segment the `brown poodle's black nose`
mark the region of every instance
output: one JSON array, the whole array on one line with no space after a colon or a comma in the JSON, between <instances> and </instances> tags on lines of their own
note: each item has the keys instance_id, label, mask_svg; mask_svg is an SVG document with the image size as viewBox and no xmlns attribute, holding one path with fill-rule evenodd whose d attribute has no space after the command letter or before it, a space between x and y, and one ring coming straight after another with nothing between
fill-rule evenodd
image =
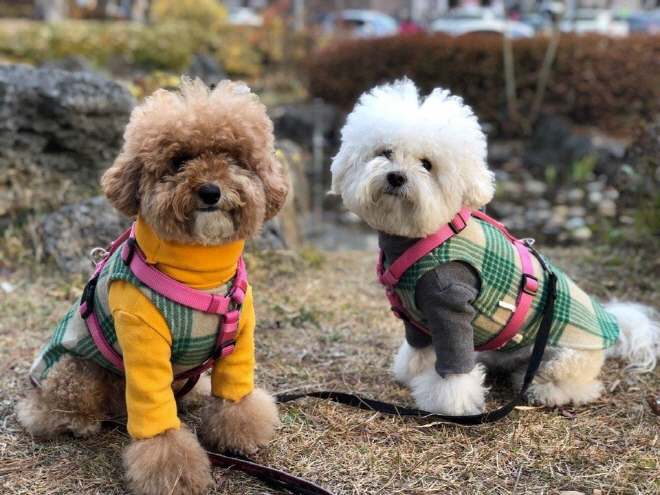
<instances>
[{"instance_id":1,"label":"brown poodle's black nose","mask_svg":"<svg viewBox=\"0 0 660 495\"><path fill-rule=\"evenodd\" d=\"M206 184L200 188L198 192L198 195L202 202L208 205L215 205L220 199L221 195L221 191L216 185L212 184Z\"/></svg>"},{"instance_id":2,"label":"brown poodle's black nose","mask_svg":"<svg viewBox=\"0 0 660 495\"><path fill-rule=\"evenodd\" d=\"M400 172L391 172L387 174L387 180L390 185L395 188L401 187L403 185L408 181L406 175Z\"/></svg>"}]
</instances>

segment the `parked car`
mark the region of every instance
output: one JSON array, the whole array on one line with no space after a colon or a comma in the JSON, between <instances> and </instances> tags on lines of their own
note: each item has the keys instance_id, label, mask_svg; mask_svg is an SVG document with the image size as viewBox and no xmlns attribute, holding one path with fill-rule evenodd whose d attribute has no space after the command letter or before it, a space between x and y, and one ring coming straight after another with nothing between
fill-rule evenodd
<instances>
[{"instance_id":1,"label":"parked car","mask_svg":"<svg viewBox=\"0 0 660 495\"><path fill-rule=\"evenodd\" d=\"M562 32L571 32L579 34L592 33L598 33L611 36L627 36L629 33L629 26L627 22L616 19L612 12L607 10L591 8L577 9L573 12L568 11L560 22L559 27Z\"/></svg>"},{"instance_id":2,"label":"parked car","mask_svg":"<svg viewBox=\"0 0 660 495\"><path fill-rule=\"evenodd\" d=\"M488 33L501 34L508 33L510 37L514 39L534 36L536 30L531 25L518 21L506 19L503 13L492 9L475 6L468 6L451 9L430 23L430 32L440 32L456 36L474 33Z\"/></svg>"},{"instance_id":3,"label":"parked car","mask_svg":"<svg viewBox=\"0 0 660 495\"><path fill-rule=\"evenodd\" d=\"M630 33L635 32L649 34L660 34L660 8L650 10L638 11L632 13L625 19L628 24Z\"/></svg>"},{"instance_id":4,"label":"parked car","mask_svg":"<svg viewBox=\"0 0 660 495\"><path fill-rule=\"evenodd\" d=\"M230 7L228 14L228 20L229 24L235 25L258 26L263 26L263 19L257 12L250 8L242 7Z\"/></svg>"},{"instance_id":5,"label":"parked car","mask_svg":"<svg viewBox=\"0 0 660 495\"><path fill-rule=\"evenodd\" d=\"M331 12L323 19L322 24L323 31L327 34L337 34L342 32L351 37L360 38L370 38L396 35L398 32L398 24L395 18L389 15L379 11L371 10L347 9L340 12Z\"/></svg>"}]
</instances>

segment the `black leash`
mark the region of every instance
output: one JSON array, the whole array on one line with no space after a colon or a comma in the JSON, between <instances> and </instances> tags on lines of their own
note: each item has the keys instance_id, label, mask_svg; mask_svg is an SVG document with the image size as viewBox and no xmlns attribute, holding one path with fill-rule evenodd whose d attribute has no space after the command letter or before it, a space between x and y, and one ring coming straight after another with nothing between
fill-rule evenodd
<instances>
[{"instance_id":1,"label":"black leash","mask_svg":"<svg viewBox=\"0 0 660 495\"><path fill-rule=\"evenodd\" d=\"M521 389L514 399L501 408L478 415L462 416L441 415L417 409L397 406L392 404L362 397L352 394L330 391L318 391L290 394L281 394L276 396L277 403L284 403L305 397L312 397L331 401L365 410L385 413L400 416L417 416L467 426L472 426L494 422L507 416L521 400L531 384L542 360L553 320L555 299L557 294L557 278L548 263L529 245L530 251L537 257L547 274L547 299L542 317ZM313 483L276 469L255 463L249 459L212 453L208 453L211 463L214 467L237 469L254 476L271 486L302 495L333 495L332 493Z\"/></svg>"},{"instance_id":2,"label":"black leash","mask_svg":"<svg viewBox=\"0 0 660 495\"><path fill-rule=\"evenodd\" d=\"M541 362L552 325L556 295L556 276L543 259L542 264L548 275L547 286L548 291L547 300L521 389L514 399L500 408L482 414L463 416L457 416L437 414L422 410L397 406L388 403L362 397L352 394L330 391L319 391L276 395L277 403L284 403L305 397L315 397L366 410L402 416L418 416L461 425L470 426L494 422L507 416L521 400L531 384Z\"/></svg>"},{"instance_id":3,"label":"black leash","mask_svg":"<svg viewBox=\"0 0 660 495\"><path fill-rule=\"evenodd\" d=\"M296 494L305 495L333 495L331 492L313 483L280 470L256 463L247 458L238 456L221 454L208 452L208 456L212 466L227 469L237 469L247 474L254 476L270 486L279 489L284 489Z\"/></svg>"}]
</instances>

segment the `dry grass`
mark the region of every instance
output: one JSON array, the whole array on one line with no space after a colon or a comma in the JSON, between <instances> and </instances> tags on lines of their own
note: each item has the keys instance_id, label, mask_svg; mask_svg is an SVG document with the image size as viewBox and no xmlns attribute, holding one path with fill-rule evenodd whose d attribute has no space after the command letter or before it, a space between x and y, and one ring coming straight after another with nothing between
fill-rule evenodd
<instances>
[{"instance_id":1,"label":"dry grass","mask_svg":"<svg viewBox=\"0 0 660 495\"><path fill-rule=\"evenodd\" d=\"M609 392L591 405L573 409L519 408L509 417L493 425L465 428L414 418L402 418L361 411L310 398L279 406L283 423L273 444L254 459L314 481L340 494L558 494L564 491L610 494L660 494L660 420L645 401L660 390L660 372L633 378L622 373L622 363L608 362L602 377ZM393 383L388 368L403 335L397 321L388 314L386 302L374 274L375 253L352 252L324 253L309 251L296 256L282 252L248 256L258 315L258 384L274 392L326 389L348 391L404 405L412 405L408 391ZM29 390L26 375L30 363L53 327L82 289L83 281L66 279L51 270L0 252L0 282L10 282L14 292L0 292L0 494L124 494L120 454L128 438L123 425L109 424L98 437L88 439L60 438L45 442L36 441L20 429L14 414L14 403ZM660 261L657 255L660 244L657 239L646 245L601 246L593 254L579 248L542 250L597 297L631 299L660 307ZM212 494L248 494L279 493L240 473L215 470L216 487ZM494 378L492 409L513 395L504 377ZM194 410L183 417L193 427L199 421Z\"/></svg>"}]
</instances>

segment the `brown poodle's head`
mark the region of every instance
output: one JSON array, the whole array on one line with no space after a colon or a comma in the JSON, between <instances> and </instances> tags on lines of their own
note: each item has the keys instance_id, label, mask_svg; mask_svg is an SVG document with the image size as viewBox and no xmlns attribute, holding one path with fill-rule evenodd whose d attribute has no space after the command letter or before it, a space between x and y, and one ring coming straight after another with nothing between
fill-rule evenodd
<instances>
[{"instance_id":1,"label":"brown poodle's head","mask_svg":"<svg viewBox=\"0 0 660 495\"><path fill-rule=\"evenodd\" d=\"M275 159L273 125L266 113L266 109L244 84L224 80L212 90L198 80L183 79L178 93L159 89L141 105L134 109L124 135L125 143L120 154L101 179L105 193L114 207L127 216L141 215L162 239L188 244L216 245L254 236L265 222L275 216L286 199L288 184L284 167Z\"/></svg>"}]
</instances>

